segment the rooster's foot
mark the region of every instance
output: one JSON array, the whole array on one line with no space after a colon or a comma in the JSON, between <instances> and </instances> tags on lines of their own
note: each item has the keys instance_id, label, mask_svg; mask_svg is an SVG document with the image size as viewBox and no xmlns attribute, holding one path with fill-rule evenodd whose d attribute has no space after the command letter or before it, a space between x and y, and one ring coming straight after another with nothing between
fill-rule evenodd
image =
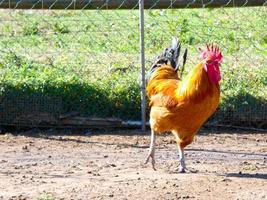
<instances>
[{"instance_id":1,"label":"rooster's foot","mask_svg":"<svg viewBox=\"0 0 267 200\"><path fill-rule=\"evenodd\" d=\"M181 165L179 165L178 169L178 173L186 173L186 167Z\"/></svg>"},{"instance_id":2,"label":"rooster's foot","mask_svg":"<svg viewBox=\"0 0 267 200\"><path fill-rule=\"evenodd\" d=\"M155 161L154 154L152 151L151 153L149 153L146 159L145 163L146 165L149 161L151 157L151 161L153 169L156 171L155 165Z\"/></svg>"}]
</instances>

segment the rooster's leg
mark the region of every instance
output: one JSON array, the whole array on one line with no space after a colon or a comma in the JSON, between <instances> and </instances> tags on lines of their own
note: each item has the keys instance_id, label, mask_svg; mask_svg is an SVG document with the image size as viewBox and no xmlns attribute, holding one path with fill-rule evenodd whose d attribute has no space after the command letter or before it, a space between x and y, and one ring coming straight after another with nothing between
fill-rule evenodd
<instances>
[{"instance_id":1,"label":"rooster's leg","mask_svg":"<svg viewBox=\"0 0 267 200\"><path fill-rule=\"evenodd\" d=\"M151 160L153 169L156 170L155 167L155 160L154 156L155 152L155 142L156 138L155 134L153 130L151 130L151 141L148 155L146 159L145 165L146 164L147 164L150 158L153 160Z\"/></svg>"},{"instance_id":2,"label":"rooster's leg","mask_svg":"<svg viewBox=\"0 0 267 200\"><path fill-rule=\"evenodd\" d=\"M179 154L179 158L180 164L178 168L178 172L181 173L185 173L186 168L185 163L184 153L184 149L179 145L178 146Z\"/></svg>"}]
</instances>

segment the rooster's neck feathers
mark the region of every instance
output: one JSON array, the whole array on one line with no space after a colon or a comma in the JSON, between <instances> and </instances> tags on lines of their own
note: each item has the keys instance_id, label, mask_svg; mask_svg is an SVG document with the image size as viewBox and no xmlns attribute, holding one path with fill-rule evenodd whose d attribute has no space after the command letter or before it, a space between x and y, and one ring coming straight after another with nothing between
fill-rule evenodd
<instances>
[{"instance_id":1,"label":"rooster's neck feathers","mask_svg":"<svg viewBox=\"0 0 267 200\"><path fill-rule=\"evenodd\" d=\"M208 77L207 73L205 72L203 68L204 62L202 62L197 65L190 72L181 82L178 88L177 89L177 94L179 98L183 101L186 100L190 100L196 103L201 101L206 96L212 95L214 91L219 92L219 85L211 84Z\"/></svg>"}]
</instances>

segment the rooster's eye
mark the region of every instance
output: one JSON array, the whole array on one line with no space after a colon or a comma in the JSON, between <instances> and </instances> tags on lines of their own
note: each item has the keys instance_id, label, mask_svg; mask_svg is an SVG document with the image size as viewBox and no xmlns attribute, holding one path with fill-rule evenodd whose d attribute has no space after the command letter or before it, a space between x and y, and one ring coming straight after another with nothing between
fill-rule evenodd
<instances>
[{"instance_id":1,"label":"rooster's eye","mask_svg":"<svg viewBox=\"0 0 267 200\"><path fill-rule=\"evenodd\" d=\"M208 60L205 62L209 65L217 65L218 63L218 61L214 60Z\"/></svg>"},{"instance_id":2,"label":"rooster's eye","mask_svg":"<svg viewBox=\"0 0 267 200\"><path fill-rule=\"evenodd\" d=\"M212 60L206 60L206 63L211 64L212 62Z\"/></svg>"}]
</instances>

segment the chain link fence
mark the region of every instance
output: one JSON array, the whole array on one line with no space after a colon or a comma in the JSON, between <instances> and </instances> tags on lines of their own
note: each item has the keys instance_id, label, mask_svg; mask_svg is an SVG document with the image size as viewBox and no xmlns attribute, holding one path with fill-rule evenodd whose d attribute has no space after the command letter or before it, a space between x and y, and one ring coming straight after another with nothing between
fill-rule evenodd
<instances>
[{"instance_id":1,"label":"chain link fence","mask_svg":"<svg viewBox=\"0 0 267 200\"><path fill-rule=\"evenodd\" d=\"M25 125L34 126L50 124L59 125L61 119L67 116L118 118L125 120L141 120L141 102L140 87L137 81L141 70L139 57L140 47L140 39L138 1L29 1L9 1L1 0L0 8L9 8L0 10L0 80L0 123L10 125ZM209 122L213 124L247 126L266 128L267 124L267 22L266 1L246 1L242 2L222 1L145 1L145 22L144 26L145 34L145 64L147 71L157 55L170 44L172 36L177 36L182 43L183 47L190 49L186 66L186 73L199 61L199 49L207 43L218 43L224 55L224 61L222 67L223 80L221 84L222 96L221 106ZM199 9L191 9L191 7L202 7ZM219 7L214 9L206 7Z\"/></svg>"}]
</instances>

